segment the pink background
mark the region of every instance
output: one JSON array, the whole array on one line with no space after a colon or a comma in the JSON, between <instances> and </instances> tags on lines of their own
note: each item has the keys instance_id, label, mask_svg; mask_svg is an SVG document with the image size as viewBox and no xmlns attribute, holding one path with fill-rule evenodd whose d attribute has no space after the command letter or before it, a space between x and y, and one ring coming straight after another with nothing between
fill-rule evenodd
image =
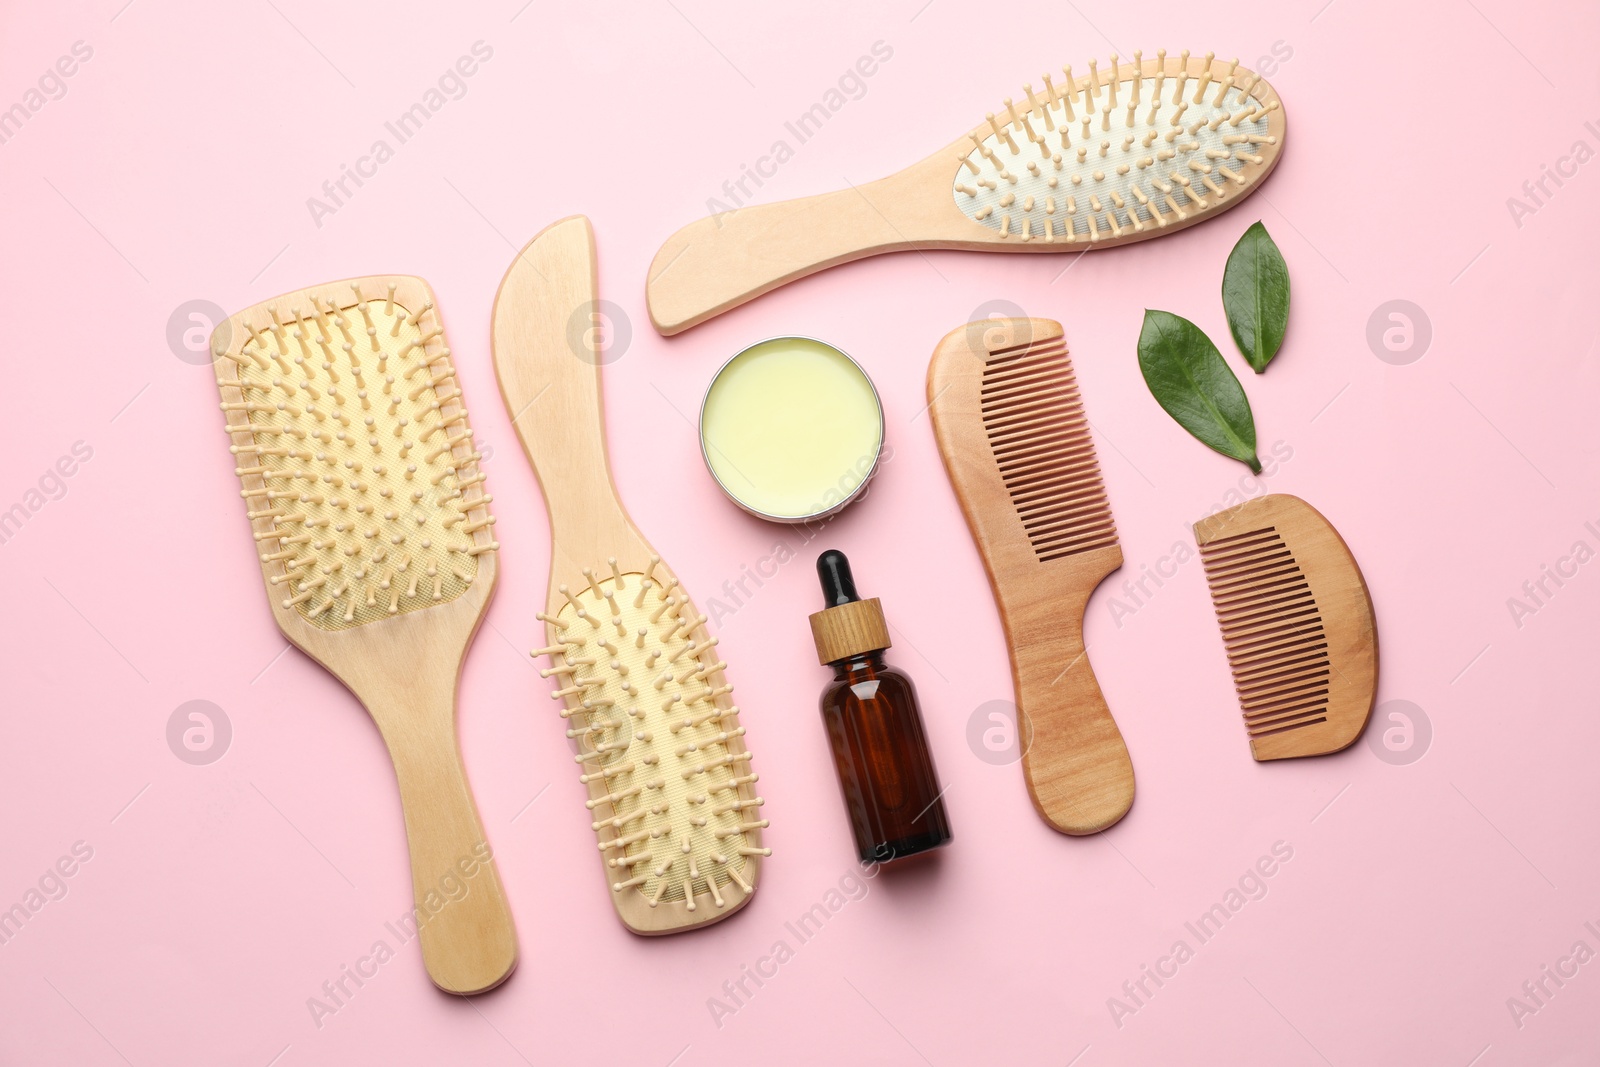
<instances>
[{"instance_id":1,"label":"pink background","mask_svg":"<svg viewBox=\"0 0 1600 1067\"><path fill-rule=\"evenodd\" d=\"M19 901L80 840L94 853L0 953L0 1061L9 1064L325 1064L359 1062L921 1063L1579 1064L1600 1053L1600 962L1590 962L1519 1028L1506 1001L1600 926L1598 563L1585 565L1518 627L1506 602L1581 541L1600 550L1594 422L1598 163L1588 163L1518 226L1505 201L1583 140L1600 149L1595 6L1547 1L1027 4L989 13L950 0L804 4L786 13L698 0L554 6L99 0L10 6L0 17L0 107L10 107L78 40L94 53L0 150L8 390L0 510L20 501L78 440L94 453L0 550L6 596L0 908ZM179 359L164 336L175 307L200 298L231 311L303 285L378 271L422 274L437 290L496 496L503 579L462 681L461 744L520 928L523 964L500 991L466 1002L434 991L413 942L319 1029L305 1004L411 903L392 769L368 717L336 682L280 639L262 599L208 368ZM774 854L751 907L702 933L647 942L613 918L565 741L525 649L538 644L549 538L542 503L497 398L488 352L489 304L514 247L574 211L595 220L602 292L631 318L631 344L604 374L616 479L635 517L703 602L785 542L799 555L718 626L761 777ZM922 158L1044 70L1138 47L1290 56L1272 78L1290 114L1291 139L1277 174L1239 210L1179 235L1087 258L911 253L867 260L789 287L670 341L649 328L642 283L651 255L880 40L894 54L758 194L768 200L859 184ZM1031 811L1017 766L982 761L966 741L976 708L1011 696L1006 653L979 560L947 485L923 409L925 365L936 340L992 300L1066 324L1127 560L1088 608L1090 654L1137 765L1139 798L1120 826L1086 841L1053 834ZM1260 766L1250 760L1199 563L1191 559L1130 617L1112 617L1121 582L1160 562L1247 472L1183 435L1145 391L1133 346L1146 305L1190 316L1215 338L1249 390L1262 443L1293 449L1267 485L1312 500L1343 532L1369 579L1384 646L1379 701L1412 701L1433 727L1425 757L1395 765L1363 742L1335 757ZM937 862L875 879L803 946L785 929L852 869L848 835L814 702L822 684L804 618L818 606L810 562L822 546L844 548L895 627L894 661L916 677L958 840ZM871 491L813 543L742 514L716 492L689 424L711 371L746 342L784 331L825 337L865 364L883 395L894 456ZM1284 249L1295 284L1291 334L1268 375L1251 376L1229 342L1217 290L1228 248L1259 217ZM305 204L480 39L493 57L348 203L316 226ZM1431 348L1404 367L1379 361L1366 340L1369 316L1392 299L1414 301L1432 324ZM168 750L167 719L194 698L220 705L234 732L221 760L193 767ZM1294 857L1203 947L1186 928L1280 840ZM718 1027L706 1003L782 938L796 955ZM1183 937L1197 951L1136 1013L1115 1020L1107 1002Z\"/></svg>"}]
</instances>

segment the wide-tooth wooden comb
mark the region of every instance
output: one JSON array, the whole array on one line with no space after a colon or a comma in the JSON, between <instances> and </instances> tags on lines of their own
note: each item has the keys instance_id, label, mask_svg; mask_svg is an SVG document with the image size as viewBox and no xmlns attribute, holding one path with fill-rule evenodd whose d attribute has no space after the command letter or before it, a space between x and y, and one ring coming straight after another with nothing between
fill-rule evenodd
<instances>
[{"instance_id":1,"label":"wide-tooth wooden comb","mask_svg":"<svg viewBox=\"0 0 1600 1067\"><path fill-rule=\"evenodd\" d=\"M1305 501L1290 495L1271 493L1193 524L1255 760L1261 761L1329 753L1349 747L1363 732L1376 696L1378 645L1371 599L1357 563L1333 525Z\"/></svg>"},{"instance_id":2,"label":"wide-tooth wooden comb","mask_svg":"<svg viewBox=\"0 0 1600 1067\"><path fill-rule=\"evenodd\" d=\"M1046 73L1040 93L1025 84L1026 102L1005 99L1004 108L929 157L889 177L830 193L770 204L747 204L689 223L666 240L650 266L646 288L651 320L662 334L673 335L789 282L835 265L886 252L913 249L1060 252L1112 247L1180 230L1238 204L1273 171L1282 148L1286 122L1277 94L1267 82L1233 61L1167 55L1162 49L1154 59L1120 63L1114 55L1104 72L1091 59L1088 73L1074 78L1068 65L1060 87Z\"/></svg>"},{"instance_id":3,"label":"wide-tooth wooden comb","mask_svg":"<svg viewBox=\"0 0 1600 1067\"><path fill-rule=\"evenodd\" d=\"M501 393L546 497L552 529L552 562L546 622L550 668L540 673L560 680L552 696L561 700L589 798L586 803L616 910L627 927L639 934L666 934L717 922L743 907L756 887L762 856L760 806L739 719L712 639L682 586L632 523L615 491L606 450L597 332L596 264L592 229L586 216L573 216L548 226L521 251L502 280L493 311L492 346Z\"/></svg>"},{"instance_id":4,"label":"wide-tooth wooden comb","mask_svg":"<svg viewBox=\"0 0 1600 1067\"><path fill-rule=\"evenodd\" d=\"M461 666L495 586L497 547L467 415L431 291L419 277L365 277L296 291L235 314L213 332L213 349L222 405L274 618L285 637L342 681L369 711L393 757L404 815L423 958L431 979L443 990L461 995L482 992L506 980L518 961L514 926L460 759L455 729L455 696Z\"/></svg>"},{"instance_id":5,"label":"wide-tooth wooden comb","mask_svg":"<svg viewBox=\"0 0 1600 1067\"><path fill-rule=\"evenodd\" d=\"M1097 585L1123 561L1087 421L1059 322L1040 319L995 319L957 328L941 341L930 362L927 385L932 422L944 463L988 572L1010 649L1024 775L1036 809L1052 827L1069 834L1092 834L1116 823L1133 804L1134 775L1127 749L1090 666L1081 630L1087 601Z\"/></svg>"}]
</instances>

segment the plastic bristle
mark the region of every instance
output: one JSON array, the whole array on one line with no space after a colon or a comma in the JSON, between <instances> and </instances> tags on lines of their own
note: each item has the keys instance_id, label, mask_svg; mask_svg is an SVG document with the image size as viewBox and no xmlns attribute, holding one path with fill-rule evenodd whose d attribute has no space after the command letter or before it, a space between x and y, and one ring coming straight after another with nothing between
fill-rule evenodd
<instances>
[{"instance_id":1,"label":"plastic bristle","mask_svg":"<svg viewBox=\"0 0 1600 1067\"><path fill-rule=\"evenodd\" d=\"M246 335L240 357L217 363L225 417L271 595L319 629L340 630L446 602L462 595L478 573L478 556L497 547L487 532L493 522L468 420L435 316L425 321L422 307L413 316L395 299L396 285L369 278L344 293L322 292L302 305L252 309L239 319Z\"/></svg>"},{"instance_id":2,"label":"plastic bristle","mask_svg":"<svg viewBox=\"0 0 1600 1067\"><path fill-rule=\"evenodd\" d=\"M1218 61L1212 52L1192 62L1188 50L1169 62L1163 49L1149 62L1137 51L1132 63L1120 63L1114 54L1105 70L1090 59L1088 75L1074 76L1070 65L1063 68L1067 80L1059 87L1045 74L1043 94L1024 86L1029 105L1023 109L1007 98L1001 115L991 113L971 137L973 148L959 159L953 194L962 213L1008 239L1096 243L1154 231L1230 205L1269 167L1260 147L1278 143L1268 126L1279 103L1256 96L1261 76L1247 71L1240 75L1238 59ZM1065 217L1044 217L1047 198L1077 193L1087 211L1069 210ZM965 177L997 172L1005 175L1004 187L1024 207L1002 202L992 183L975 187ZM1024 141L1037 146L1043 167L1018 159Z\"/></svg>"},{"instance_id":3,"label":"plastic bristle","mask_svg":"<svg viewBox=\"0 0 1600 1067\"><path fill-rule=\"evenodd\" d=\"M985 366L981 391L982 415L989 443L1009 494L1039 560L1043 562L1117 544L1117 535L1072 366L1063 340L1058 337L1042 343L1022 345L992 353Z\"/></svg>"},{"instance_id":4,"label":"plastic bristle","mask_svg":"<svg viewBox=\"0 0 1600 1067\"><path fill-rule=\"evenodd\" d=\"M605 781L606 790L587 801L609 866L628 875L611 880L614 893L636 888L651 907L678 902L689 912L705 904L722 909L730 884L749 892L748 856L767 856L757 832L768 824L747 816L764 802L749 788L756 779L722 672L727 667L714 653L717 639L705 637L702 616L656 574L657 559L644 571L628 571L609 559L605 568L584 569L584 585L559 589L566 601L556 619L549 619L552 645L533 654L550 656L550 671L564 684L551 695L563 700L584 782Z\"/></svg>"},{"instance_id":5,"label":"plastic bristle","mask_svg":"<svg viewBox=\"0 0 1600 1067\"><path fill-rule=\"evenodd\" d=\"M1216 539L1199 547L1248 732L1254 738L1326 722L1332 667L1323 622L1310 586L1288 545L1273 526Z\"/></svg>"}]
</instances>

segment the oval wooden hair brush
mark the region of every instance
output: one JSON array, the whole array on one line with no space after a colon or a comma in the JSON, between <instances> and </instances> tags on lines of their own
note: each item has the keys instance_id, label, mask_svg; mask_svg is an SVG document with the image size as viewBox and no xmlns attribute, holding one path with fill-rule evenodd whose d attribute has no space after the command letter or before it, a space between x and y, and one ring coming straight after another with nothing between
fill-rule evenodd
<instances>
[{"instance_id":1,"label":"oval wooden hair brush","mask_svg":"<svg viewBox=\"0 0 1600 1067\"><path fill-rule=\"evenodd\" d=\"M1122 555L1089 428L1060 323L1041 319L1001 319L971 323L944 337L929 364L927 387L934 432L948 473L985 564L1004 627L1012 665L1024 776L1036 810L1053 828L1075 836L1097 832L1119 821L1133 803L1135 783L1129 754L1089 662L1081 631L1088 598L1106 575L1121 566Z\"/></svg>"},{"instance_id":2,"label":"oval wooden hair brush","mask_svg":"<svg viewBox=\"0 0 1600 1067\"><path fill-rule=\"evenodd\" d=\"M911 249L1059 252L1111 247L1174 232L1233 207L1259 185L1277 164L1286 123L1277 94L1264 79L1231 61L1168 55L1161 49L1152 60L1136 51L1130 64L1113 57L1104 71L1091 59L1087 73L1075 77L1068 65L1059 86L1045 73L1039 91L1025 84L1024 99L1006 99L1002 110L929 157L889 177L836 192L770 204L744 206L690 223L668 238L651 263L646 288L651 320L661 334L673 335L791 281L835 265L886 252Z\"/></svg>"},{"instance_id":3,"label":"oval wooden hair brush","mask_svg":"<svg viewBox=\"0 0 1600 1067\"><path fill-rule=\"evenodd\" d=\"M493 311L492 344L500 391L547 500L552 530L552 565L545 621L549 646L534 652L551 662L541 673L560 682L551 697L560 700L587 794L586 807L616 911L628 929L640 934L666 934L714 923L743 907L757 886L765 827L737 708L703 616L630 519L613 485L607 453L596 330L596 264L592 228L584 216L573 216L548 226L519 253L501 283Z\"/></svg>"},{"instance_id":4,"label":"oval wooden hair brush","mask_svg":"<svg viewBox=\"0 0 1600 1067\"><path fill-rule=\"evenodd\" d=\"M1373 608L1365 581L1345 542L1328 520L1303 500L1286 494L1270 494L1203 519L1193 525L1255 760L1262 761L1338 752L1353 743L1364 730L1375 700L1378 668L1378 645Z\"/></svg>"},{"instance_id":5,"label":"oval wooden hair brush","mask_svg":"<svg viewBox=\"0 0 1600 1067\"><path fill-rule=\"evenodd\" d=\"M285 637L344 683L369 711L393 758L404 815L422 952L429 975L440 988L459 995L482 992L504 982L516 965L518 943L497 870L461 765L455 730L455 693L461 665L495 586L497 546L467 416L431 291L419 277L366 277L291 292L232 316L213 333L214 361L226 423L273 616Z\"/></svg>"}]
</instances>

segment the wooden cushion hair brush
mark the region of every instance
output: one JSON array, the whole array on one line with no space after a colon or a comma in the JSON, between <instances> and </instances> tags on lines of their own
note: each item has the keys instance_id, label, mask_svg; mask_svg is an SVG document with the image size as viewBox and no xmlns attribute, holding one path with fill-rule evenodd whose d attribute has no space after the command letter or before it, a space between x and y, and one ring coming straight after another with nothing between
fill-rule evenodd
<instances>
[{"instance_id":1,"label":"wooden cushion hair brush","mask_svg":"<svg viewBox=\"0 0 1600 1067\"><path fill-rule=\"evenodd\" d=\"M1148 60L1137 50L1128 64L1114 56L1103 70L1094 59L1077 77L1067 65L1059 85L1046 73L1038 90L1025 84L1024 99L1006 99L1001 110L925 159L891 176L835 192L776 203L744 206L690 223L669 237L651 263L646 286L651 320L663 335L680 332L784 284L841 263L895 250L924 249L1049 252L1107 248L1172 233L1229 209L1250 194L1274 168L1282 149L1286 121L1276 93L1266 81L1237 62L1159 52Z\"/></svg>"},{"instance_id":2,"label":"wooden cushion hair brush","mask_svg":"<svg viewBox=\"0 0 1600 1067\"><path fill-rule=\"evenodd\" d=\"M717 646L680 582L631 521L613 485L606 447L596 322L596 260L592 230L586 217L573 216L550 225L521 251L502 280L493 311L492 345L502 396L545 495L552 527L552 565L544 623L549 644L534 653L550 662L542 673L559 681L555 691L587 795L586 808L615 910L629 930L648 935L677 932L713 923L741 909L757 886L764 849L755 774Z\"/></svg>"},{"instance_id":3,"label":"wooden cushion hair brush","mask_svg":"<svg viewBox=\"0 0 1600 1067\"><path fill-rule=\"evenodd\" d=\"M392 756L403 807L423 959L432 980L448 993L473 994L492 988L509 976L517 961L517 941L497 870L461 765L455 730L455 693L461 665L495 586L496 560L488 503L460 389L431 292L419 277L366 277L292 292L232 316L213 333L214 361L226 424L272 613L285 637L341 680L370 712ZM445 892L464 883L464 895Z\"/></svg>"}]
</instances>

